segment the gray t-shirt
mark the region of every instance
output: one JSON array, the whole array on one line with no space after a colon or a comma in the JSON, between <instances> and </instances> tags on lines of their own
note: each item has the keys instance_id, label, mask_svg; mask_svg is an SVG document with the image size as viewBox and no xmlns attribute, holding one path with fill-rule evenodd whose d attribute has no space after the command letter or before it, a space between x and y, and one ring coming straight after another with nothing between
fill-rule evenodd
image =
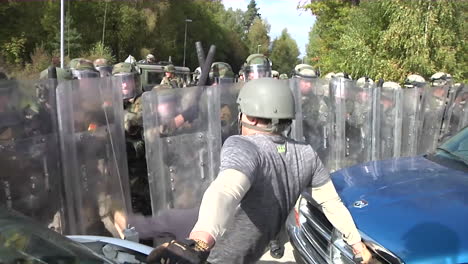
<instances>
[{"instance_id":1,"label":"gray t-shirt","mask_svg":"<svg viewBox=\"0 0 468 264\"><path fill-rule=\"evenodd\" d=\"M300 194L307 187L313 187L320 186L329 180L329 173L311 146L304 143L300 143L280 136L259 134L250 136L233 136L228 138L224 144L221 154L221 171L228 169L236 169L250 178L251 187L242 200L234 216L234 221L227 229L223 236L217 240L208 260L211 263L255 263L264 253L270 241L276 238Z\"/></svg>"}]
</instances>

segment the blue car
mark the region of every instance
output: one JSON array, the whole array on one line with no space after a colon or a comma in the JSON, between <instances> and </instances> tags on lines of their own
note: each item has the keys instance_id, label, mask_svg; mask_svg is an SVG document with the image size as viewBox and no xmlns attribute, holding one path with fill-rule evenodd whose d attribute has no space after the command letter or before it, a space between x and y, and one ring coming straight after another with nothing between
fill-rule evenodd
<instances>
[{"instance_id":1,"label":"blue car","mask_svg":"<svg viewBox=\"0 0 468 264\"><path fill-rule=\"evenodd\" d=\"M68 238L39 224L28 218L18 213L0 206L0 263L11 264L9 263L68 264L102 264L106 263L113 264L143 264L153 248L133 242L114 238L91 236L69 236Z\"/></svg>"},{"instance_id":2,"label":"blue car","mask_svg":"<svg viewBox=\"0 0 468 264\"><path fill-rule=\"evenodd\" d=\"M369 162L344 169L332 174L332 179L342 200L351 213L364 241L373 253L376 263L437 264L468 263L468 127L464 129L443 144L433 153L421 156ZM288 218L287 227L291 242L294 248L294 254L298 263L354 263L351 248L344 243L339 232L333 228L310 196L304 193L296 209Z\"/></svg>"}]
</instances>

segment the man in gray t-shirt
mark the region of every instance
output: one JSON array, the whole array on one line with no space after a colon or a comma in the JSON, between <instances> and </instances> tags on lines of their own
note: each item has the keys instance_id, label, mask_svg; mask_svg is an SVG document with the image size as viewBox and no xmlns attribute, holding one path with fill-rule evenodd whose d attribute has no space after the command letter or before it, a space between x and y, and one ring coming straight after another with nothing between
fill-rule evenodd
<instances>
[{"instance_id":1,"label":"man in gray t-shirt","mask_svg":"<svg viewBox=\"0 0 468 264\"><path fill-rule=\"evenodd\" d=\"M295 115L294 99L286 82L269 78L249 81L241 90L238 99L241 112L240 121L242 128L242 136L233 136L227 139L223 146L221 154L221 168L217 178L205 192L200 208L198 220L190 235L190 241L173 241L156 248L148 258L148 263L158 263L162 260L170 260L170 263L201 263L206 260L210 263L256 263L265 252L270 241L276 238L301 192L309 187L312 196L321 207L328 219L343 235L346 242L351 245L355 254L360 254L366 264L370 260L371 254L363 243L350 214L341 201L330 179L328 172L310 145L293 141L282 136L281 132L288 128Z\"/></svg>"}]
</instances>

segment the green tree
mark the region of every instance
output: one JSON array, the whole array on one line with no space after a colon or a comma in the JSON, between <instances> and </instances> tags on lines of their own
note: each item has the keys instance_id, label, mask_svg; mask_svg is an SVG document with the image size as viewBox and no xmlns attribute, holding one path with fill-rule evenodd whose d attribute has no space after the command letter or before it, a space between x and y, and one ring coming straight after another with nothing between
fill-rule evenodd
<instances>
[{"instance_id":1,"label":"green tree","mask_svg":"<svg viewBox=\"0 0 468 264\"><path fill-rule=\"evenodd\" d=\"M64 51L65 55L71 58L80 56L82 52L82 36L74 26L73 19L71 15L70 16L66 16L65 20L64 31ZM60 51L60 30L55 35L54 41L52 45L54 51Z\"/></svg>"},{"instance_id":2,"label":"green tree","mask_svg":"<svg viewBox=\"0 0 468 264\"><path fill-rule=\"evenodd\" d=\"M248 5L247 7L247 11L244 14L242 25L243 25L244 32L247 33L249 32L252 25L253 25L256 18L261 18L259 11L258 13L259 9L255 1L256 0L251 0Z\"/></svg>"},{"instance_id":3,"label":"green tree","mask_svg":"<svg viewBox=\"0 0 468 264\"><path fill-rule=\"evenodd\" d=\"M256 18L253 23L247 35L247 43L250 54L259 52L268 56L270 40L269 33L271 27L266 20L263 20L259 18Z\"/></svg>"},{"instance_id":4,"label":"green tree","mask_svg":"<svg viewBox=\"0 0 468 264\"><path fill-rule=\"evenodd\" d=\"M463 41L467 38L465 22L468 5L467 1L452 1L448 0L434 1L407 1L399 0L395 1L385 0L352 2L346 1L331 0L312 2L304 6L317 16L317 21L310 33L307 51L308 57L317 59L315 63L323 72L334 71L343 71L351 73L355 77L367 75L375 79L382 78L393 81L402 82L409 73L416 73L428 78L436 71L444 71L452 74L457 79L466 81L466 46Z\"/></svg>"},{"instance_id":5,"label":"green tree","mask_svg":"<svg viewBox=\"0 0 468 264\"><path fill-rule=\"evenodd\" d=\"M285 27L282 32L280 36L273 41L272 45L271 58L273 65L273 69L283 73L289 73L294 67L297 63L299 54L299 50L296 42L290 35Z\"/></svg>"}]
</instances>

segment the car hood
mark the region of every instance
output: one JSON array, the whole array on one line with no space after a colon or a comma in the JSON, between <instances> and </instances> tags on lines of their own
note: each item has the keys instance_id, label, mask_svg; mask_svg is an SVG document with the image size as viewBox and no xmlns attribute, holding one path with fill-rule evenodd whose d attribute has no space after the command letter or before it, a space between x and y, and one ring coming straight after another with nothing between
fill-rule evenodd
<instances>
[{"instance_id":1,"label":"car hood","mask_svg":"<svg viewBox=\"0 0 468 264\"><path fill-rule=\"evenodd\" d=\"M382 161L376 161L358 165L338 171L332 174L332 179L341 198L352 214L359 230L401 258L407 263L463 263L468 262L468 173L440 165L421 156ZM355 205L356 201L368 202L366 206L358 209Z\"/></svg>"}]
</instances>

